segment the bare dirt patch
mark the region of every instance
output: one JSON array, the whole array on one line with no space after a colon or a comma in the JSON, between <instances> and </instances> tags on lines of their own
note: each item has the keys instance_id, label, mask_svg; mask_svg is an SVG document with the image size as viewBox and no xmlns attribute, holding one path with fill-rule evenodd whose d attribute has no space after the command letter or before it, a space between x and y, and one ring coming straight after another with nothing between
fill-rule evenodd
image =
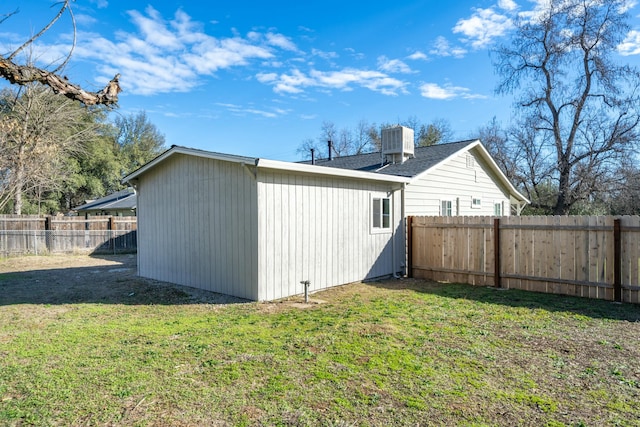
<instances>
[{"instance_id":1,"label":"bare dirt patch","mask_svg":"<svg viewBox=\"0 0 640 427\"><path fill-rule=\"evenodd\" d=\"M76 255L33 256L0 259L0 305L21 304L59 304L82 303L128 304L186 304L197 303L220 304L244 302L245 300L203 290L137 277L136 254L98 256Z\"/></svg>"}]
</instances>

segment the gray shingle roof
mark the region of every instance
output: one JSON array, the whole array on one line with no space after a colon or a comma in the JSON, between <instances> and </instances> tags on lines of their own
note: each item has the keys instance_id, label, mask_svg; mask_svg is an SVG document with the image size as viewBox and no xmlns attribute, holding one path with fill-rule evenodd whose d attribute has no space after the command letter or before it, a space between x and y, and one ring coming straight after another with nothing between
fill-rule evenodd
<instances>
[{"instance_id":1,"label":"gray shingle roof","mask_svg":"<svg viewBox=\"0 0 640 427\"><path fill-rule=\"evenodd\" d=\"M462 141L415 148L414 157L407 160L403 163L384 163L384 158L380 152L348 156L335 157L330 161L327 159L316 160L315 165L322 166L362 171L406 177L413 177L429 169L455 153L478 141L477 139ZM311 164L310 160L300 163Z\"/></svg>"},{"instance_id":2,"label":"gray shingle roof","mask_svg":"<svg viewBox=\"0 0 640 427\"><path fill-rule=\"evenodd\" d=\"M127 188L98 199L80 206L75 209L77 211L90 211L113 210L135 209L137 204L137 198L133 188Z\"/></svg>"}]
</instances>

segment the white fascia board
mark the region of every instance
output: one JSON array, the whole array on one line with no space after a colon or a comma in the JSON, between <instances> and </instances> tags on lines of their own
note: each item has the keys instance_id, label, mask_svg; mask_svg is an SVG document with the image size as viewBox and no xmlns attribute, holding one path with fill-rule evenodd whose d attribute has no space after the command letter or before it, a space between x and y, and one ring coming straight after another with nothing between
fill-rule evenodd
<instances>
[{"instance_id":1,"label":"white fascia board","mask_svg":"<svg viewBox=\"0 0 640 427\"><path fill-rule=\"evenodd\" d=\"M334 176L349 178L361 179L375 181L398 183L409 183L411 178L392 175L381 174L329 167L322 166L288 162L263 159L257 159L256 166L260 168L279 170L292 172L305 173L317 175Z\"/></svg>"},{"instance_id":2,"label":"white fascia board","mask_svg":"<svg viewBox=\"0 0 640 427\"><path fill-rule=\"evenodd\" d=\"M261 168L293 172L361 179L381 182L404 183L408 183L411 178L404 177L343 169L313 165L256 158L205 151L178 146L174 146L140 168L123 178L122 182L126 183L130 182L165 160L175 154L181 154L231 162Z\"/></svg>"},{"instance_id":3,"label":"white fascia board","mask_svg":"<svg viewBox=\"0 0 640 427\"><path fill-rule=\"evenodd\" d=\"M258 159L254 158L206 151L179 146L173 146L173 147L161 154L157 157L133 172L122 179L122 183L128 183L174 154L181 154L205 158L254 165Z\"/></svg>"}]
</instances>

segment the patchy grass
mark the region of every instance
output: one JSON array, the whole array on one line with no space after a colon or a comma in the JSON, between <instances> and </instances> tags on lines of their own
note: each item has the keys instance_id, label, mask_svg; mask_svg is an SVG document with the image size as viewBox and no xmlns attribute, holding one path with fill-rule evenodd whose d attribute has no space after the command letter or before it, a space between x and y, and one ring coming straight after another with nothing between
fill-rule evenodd
<instances>
[{"instance_id":1,"label":"patchy grass","mask_svg":"<svg viewBox=\"0 0 640 427\"><path fill-rule=\"evenodd\" d=\"M323 425L327 426L412 425L522 425L551 426L640 425L640 307L566 297L405 280L366 284L353 284L313 295L325 303L302 305L291 301L221 305L190 302L187 292L171 292L174 304L118 303L0 304L0 425Z\"/></svg>"}]
</instances>

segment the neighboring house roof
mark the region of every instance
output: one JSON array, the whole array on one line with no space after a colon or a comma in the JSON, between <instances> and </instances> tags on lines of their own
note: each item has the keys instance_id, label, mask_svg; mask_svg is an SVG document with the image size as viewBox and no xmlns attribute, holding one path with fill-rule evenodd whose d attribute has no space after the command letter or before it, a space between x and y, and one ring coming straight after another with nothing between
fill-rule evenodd
<instances>
[{"instance_id":1,"label":"neighboring house roof","mask_svg":"<svg viewBox=\"0 0 640 427\"><path fill-rule=\"evenodd\" d=\"M137 198L133 188L128 188L90 202L75 208L76 211L104 211L127 210L132 210L136 209L137 203Z\"/></svg>"},{"instance_id":2,"label":"neighboring house roof","mask_svg":"<svg viewBox=\"0 0 640 427\"><path fill-rule=\"evenodd\" d=\"M412 181L421 177L436 169L440 165L444 163L450 158L464 151L469 151L473 149L488 163L498 179L510 192L514 202L520 202L529 203L525 196L518 191L500 169L486 149L478 139L446 143L423 147L415 147L414 156L401 163L389 163L385 161L381 152L369 153L357 155L335 157L331 160L326 159L316 160L315 165L326 167L372 172L377 174L394 175L408 178ZM302 164L311 164L310 160L306 161Z\"/></svg>"},{"instance_id":3,"label":"neighboring house roof","mask_svg":"<svg viewBox=\"0 0 640 427\"><path fill-rule=\"evenodd\" d=\"M437 145L425 147L416 147L414 153L414 157L409 159L402 163L385 163L384 157L381 152L335 157L331 160L326 159L316 160L315 164L319 166L324 166L345 169L366 171L390 175L402 176L412 178L433 167L440 163L449 157L470 145L478 142L478 139ZM310 164L310 161L306 161L305 164Z\"/></svg>"},{"instance_id":4,"label":"neighboring house roof","mask_svg":"<svg viewBox=\"0 0 640 427\"><path fill-rule=\"evenodd\" d=\"M213 152L174 145L169 149L151 161L130 174L123 178L123 182L132 182L138 177L173 155L180 154L239 163L243 165L257 168L272 169L284 171L306 173L320 175L328 175L387 182L406 183L409 179L402 176L376 174L372 172L346 169L327 168L308 164L279 161Z\"/></svg>"}]
</instances>

